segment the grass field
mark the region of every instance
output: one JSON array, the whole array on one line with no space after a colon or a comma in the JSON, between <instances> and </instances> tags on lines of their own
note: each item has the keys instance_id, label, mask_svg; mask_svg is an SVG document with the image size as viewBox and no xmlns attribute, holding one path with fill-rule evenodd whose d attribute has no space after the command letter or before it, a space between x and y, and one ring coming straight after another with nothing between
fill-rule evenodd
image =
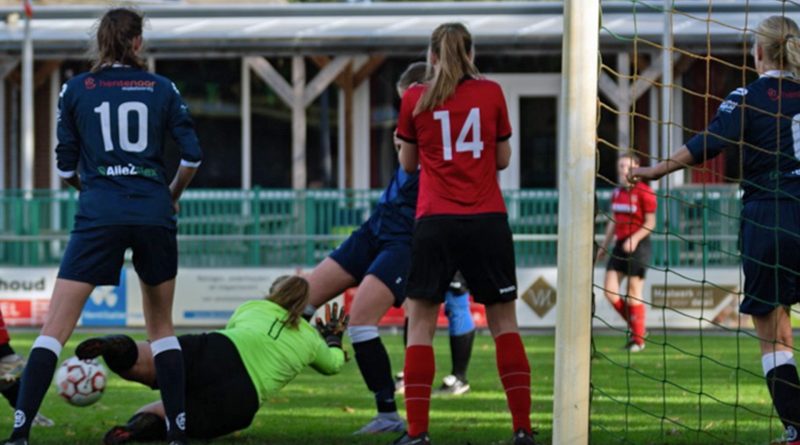
<instances>
[{"instance_id":1,"label":"grass field","mask_svg":"<svg viewBox=\"0 0 800 445\"><path fill-rule=\"evenodd\" d=\"M621 349L623 339L619 336L602 335L595 338L597 351L592 370L595 391L592 409L592 444L765 444L780 436L781 428L771 413L769 398L761 373L756 342L747 337L682 335L652 335L646 351L630 356ZM395 436L354 437L350 434L373 416L373 403L362 382L355 363L350 362L342 375L326 378L309 371L302 374L262 408L250 429L213 442L223 444L388 444ZM432 402L431 434L435 444L507 444L510 437L510 423L501 386L496 374L492 343L488 336L480 334L477 338L470 370L472 391L458 398L435 398ZM154 400L158 393L112 376L106 394L96 405L75 409L59 399L52 388L41 411L58 422L55 428L35 428L32 437L34 444L97 444L106 430L115 424L124 422L138 406ZM554 344L551 335L525 336L526 349L533 369L532 388L534 424L543 443L551 443ZM449 371L450 362L446 336L440 335L436 342L437 382ZM386 336L386 342L396 370L402 366L402 343L399 336ZM17 333L11 343L25 354L34 337L32 333ZM6 436L12 422L11 408L0 410L0 434ZM86 334L77 334L61 355L64 360Z\"/></svg>"}]
</instances>

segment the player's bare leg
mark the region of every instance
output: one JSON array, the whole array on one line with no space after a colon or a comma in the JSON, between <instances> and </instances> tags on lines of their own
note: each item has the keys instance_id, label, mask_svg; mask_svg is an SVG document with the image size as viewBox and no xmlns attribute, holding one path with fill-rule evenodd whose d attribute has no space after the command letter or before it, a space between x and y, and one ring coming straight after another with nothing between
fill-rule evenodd
<instances>
[{"instance_id":1,"label":"player's bare leg","mask_svg":"<svg viewBox=\"0 0 800 445\"><path fill-rule=\"evenodd\" d=\"M606 273L604 283L604 294L607 300L617 312L627 323L629 319L629 313L625 298L620 293L620 288L622 280L625 277L617 271L613 270L608 270Z\"/></svg>"},{"instance_id":2,"label":"player's bare leg","mask_svg":"<svg viewBox=\"0 0 800 445\"><path fill-rule=\"evenodd\" d=\"M346 290L358 284L356 280L343 268L335 261L330 258L326 258L306 277L309 283L309 305L304 315L309 319L313 316L314 311L326 303Z\"/></svg>"},{"instance_id":3,"label":"player's bare leg","mask_svg":"<svg viewBox=\"0 0 800 445\"><path fill-rule=\"evenodd\" d=\"M369 434L391 432L400 432L405 430L405 423L398 414L394 396L395 386L388 354L379 336L378 323L395 301L393 293L380 279L373 275L367 275L362 281L358 288L350 310L350 326L348 330L352 342L360 372L367 386L374 394L378 413L369 423L359 430L356 434Z\"/></svg>"},{"instance_id":4,"label":"player's bare leg","mask_svg":"<svg viewBox=\"0 0 800 445\"><path fill-rule=\"evenodd\" d=\"M514 443L520 445L534 444L533 434L530 418L531 403L530 386L530 367L519 332L516 315L516 301L510 301L486 306L487 323L496 343L496 359L499 376L504 387L509 408L512 415L512 422L514 434Z\"/></svg>"}]
</instances>

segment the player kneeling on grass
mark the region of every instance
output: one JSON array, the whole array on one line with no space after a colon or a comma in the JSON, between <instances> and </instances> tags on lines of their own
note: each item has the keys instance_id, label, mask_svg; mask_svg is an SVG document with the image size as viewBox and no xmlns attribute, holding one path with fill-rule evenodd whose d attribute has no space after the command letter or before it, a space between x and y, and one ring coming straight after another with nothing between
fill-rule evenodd
<instances>
[{"instance_id":1,"label":"player kneeling on grass","mask_svg":"<svg viewBox=\"0 0 800 445\"><path fill-rule=\"evenodd\" d=\"M208 439L228 434L249 427L262 403L292 380L308 365L324 375L338 374L347 359L342 347L342 337L349 321L334 303L332 313L327 306L325 322L317 318L317 330L301 317L309 297L309 284L303 277L278 277L265 300L248 301L237 309L223 331L179 336L185 362L188 435L193 438ZM157 382L152 352L147 342L136 342L125 334L87 339L76 348L76 355L83 359L103 356L109 368L125 379L157 388ZM105 434L104 444L120 444L135 441L157 441L166 438L163 403L159 401L142 407L125 425L116 426Z\"/></svg>"}]
</instances>

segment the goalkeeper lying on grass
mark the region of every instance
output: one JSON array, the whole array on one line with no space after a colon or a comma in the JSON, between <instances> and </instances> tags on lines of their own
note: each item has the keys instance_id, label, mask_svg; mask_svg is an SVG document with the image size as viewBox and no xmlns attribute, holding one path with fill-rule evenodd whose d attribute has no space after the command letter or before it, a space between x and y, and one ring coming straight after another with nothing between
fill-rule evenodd
<instances>
[{"instance_id":1,"label":"goalkeeper lying on grass","mask_svg":"<svg viewBox=\"0 0 800 445\"><path fill-rule=\"evenodd\" d=\"M309 286L306 280L297 276L284 276L274 282L266 299L246 302L237 309L223 331L179 336L185 364L186 380L186 428L190 438L210 439L249 427L261 403L292 380L308 365L324 375L337 374L342 368L347 357L342 349L342 337L349 321L342 310L326 308L326 321L317 319L317 331L300 316L308 302ZM127 380L135 381L156 388L157 384L153 358L148 342L136 342L124 334L87 339L77 346L76 355L82 359L103 356L109 368ZM104 444L120 444L135 441L165 440L166 434L163 403L159 401L142 407L125 425L113 427L104 437Z\"/></svg>"}]
</instances>

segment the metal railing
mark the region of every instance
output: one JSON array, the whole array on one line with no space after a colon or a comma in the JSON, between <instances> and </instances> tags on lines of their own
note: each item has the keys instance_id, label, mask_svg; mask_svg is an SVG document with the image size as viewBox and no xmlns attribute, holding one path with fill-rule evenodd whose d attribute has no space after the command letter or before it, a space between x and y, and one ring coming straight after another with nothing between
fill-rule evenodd
<instances>
[{"instance_id":1,"label":"metal railing","mask_svg":"<svg viewBox=\"0 0 800 445\"><path fill-rule=\"evenodd\" d=\"M256 266L311 266L320 261L370 215L380 194L381 190L190 190L182 197L179 224L180 262L182 266L233 267ZM656 230L653 236L654 266L730 265L738 264L737 240L740 202L737 190L731 187L671 189L668 197L660 195ZM0 193L0 266L34 266L57 265L65 247L77 208L77 192L38 190L33 192L7 191ZM558 197L557 190L511 190L505 193L519 267L556 265L556 248ZM598 213L594 230L598 237L602 237L608 217L609 189L598 192Z\"/></svg>"}]
</instances>

